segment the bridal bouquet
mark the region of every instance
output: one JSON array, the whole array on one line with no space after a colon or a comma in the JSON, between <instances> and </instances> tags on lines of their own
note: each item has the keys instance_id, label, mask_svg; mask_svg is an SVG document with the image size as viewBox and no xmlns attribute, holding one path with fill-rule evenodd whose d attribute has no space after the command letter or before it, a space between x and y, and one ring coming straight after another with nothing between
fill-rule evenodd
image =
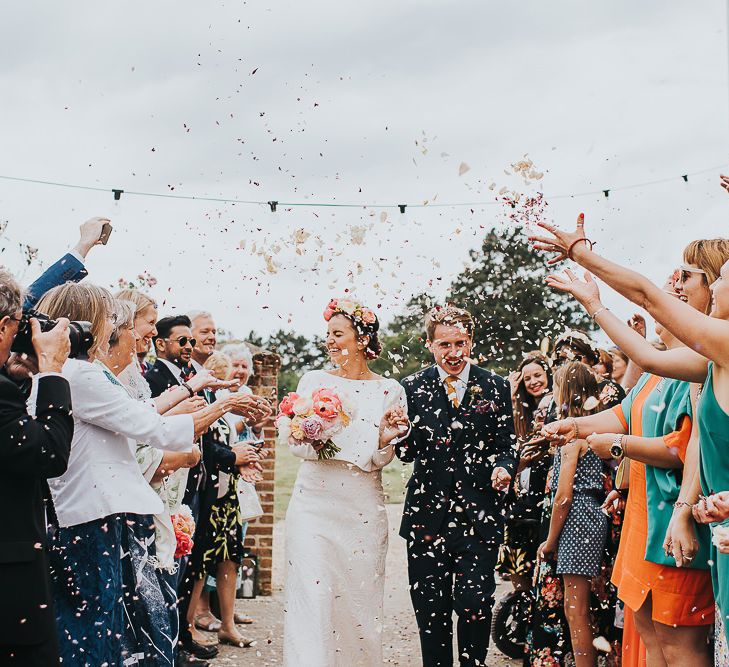
<instances>
[{"instance_id":1,"label":"bridal bouquet","mask_svg":"<svg viewBox=\"0 0 729 667\"><path fill-rule=\"evenodd\" d=\"M195 523L190 509L187 505L182 505L178 513L171 517L176 540L175 558L180 558L191 553L193 545L193 537L195 529Z\"/></svg>"},{"instance_id":2,"label":"bridal bouquet","mask_svg":"<svg viewBox=\"0 0 729 667\"><path fill-rule=\"evenodd\" d=\"M354 416L354 408L345 397L337 394L333 389L320 388L313 391L310 396L300 396L296 393L289 393L281 401L276 422L280 438L292 445L313 445L317 450L319 460L331 459L341 450L331 439L349 425Z\"/></svg>"}]
</instances>

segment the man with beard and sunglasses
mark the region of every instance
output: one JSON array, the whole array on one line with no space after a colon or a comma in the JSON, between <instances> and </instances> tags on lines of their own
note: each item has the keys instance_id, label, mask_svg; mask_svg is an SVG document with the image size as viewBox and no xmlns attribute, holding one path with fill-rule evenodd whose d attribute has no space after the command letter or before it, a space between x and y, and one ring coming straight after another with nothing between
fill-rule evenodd
<instances>
[{"instance_id":1,"label":"man with beard and sunglasses","mask_svg":"<svg viewBox=\"0 0 729 667\"><path fill-rule=\"evenodd\" d=\"M158 396L170 387L176 386L183 383L189 373L189 367L193 349L196 342L191 333L191 323L188 317L184 315L179 315L161 318L156 324L157 334L153 339L157 360L144 377L151 387L153 397Z\"/></svg>"}]
</instances>

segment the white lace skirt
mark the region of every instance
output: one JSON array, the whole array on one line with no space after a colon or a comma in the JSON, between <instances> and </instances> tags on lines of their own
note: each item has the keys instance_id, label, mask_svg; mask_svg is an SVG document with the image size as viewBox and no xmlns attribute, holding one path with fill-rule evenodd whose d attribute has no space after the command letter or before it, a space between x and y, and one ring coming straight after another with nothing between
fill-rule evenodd
<instances>
[{"instance_id":1,"label":"white lace skirt","mask_svg":"<svg viewBox=\"0 0 729 667\"><path fill-rule=\"evenodd\" d=\"M286 596L284 642L284 664L288 667L340 667L382 665L382 634L385 561L388 529L380 471L366 472L343 461L302 461L286 516Z\"/></svg>"}]
</instances>

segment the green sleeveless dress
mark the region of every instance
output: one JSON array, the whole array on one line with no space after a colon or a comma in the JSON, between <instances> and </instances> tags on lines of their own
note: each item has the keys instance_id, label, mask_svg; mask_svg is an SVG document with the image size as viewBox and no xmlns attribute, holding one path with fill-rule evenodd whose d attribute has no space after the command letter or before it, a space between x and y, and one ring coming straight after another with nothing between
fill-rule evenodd
<instances>
[{"instance_id":1,"label":"green sleeveless dress","mask_svg":"<svg viewBox=\"0 0 729 667\"><path fill-rule=\"evenodd\" d=\"M721 408L716 399L713 388L713 363L710 362L707 376L698 404L697 411L700 439L700 470L702 493L706 495L729 490L729 415ZM723 619L726 635L729 626L726 622L729 612L729 554L721 554L712 542L710 549L710 560L712 580L715 598ZM728 519L711 525L729 525Z\"/></svg>"}]
</instances>

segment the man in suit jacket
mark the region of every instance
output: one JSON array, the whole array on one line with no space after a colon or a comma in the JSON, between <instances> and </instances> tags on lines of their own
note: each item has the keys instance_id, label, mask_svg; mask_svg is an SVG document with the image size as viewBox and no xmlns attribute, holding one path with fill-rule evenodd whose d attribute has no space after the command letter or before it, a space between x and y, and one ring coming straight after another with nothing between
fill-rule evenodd
<instances>
[{"instance_id":1,"label":"man in suit jacket","mask_svg":"<svg viewBox=\"0 0 729 667\"><path fill-rule=\"evenodd\" d=\"M152 391L152 397L157 397L169 388L181 384L193 371L190 365L192 352L196 341L192 336L190 319L185 314L161 318L156 324L157 334L153 339L157 360L144 376ZM181 563L178 578L178 588L180 623L178 662L183 665L207 665L206 659L213 658L218 652L217 648L200 645L193 641L186 619L194 576L194 569L188 568L189 558ZM188 479L183 502L191 508L197 525L200 525L200 495L206 474L206 461L202 460L189 470ZM201 450L210 449L209 438L206 434L201 440ZM235 460L235 454L227 450L228 454Z\"/></svg>"},{"instance_id":2,"label":"man in suit jacket","mask_svg":"<svg viewBox=\"0 0 729 667\"><path fill-rule=\"evenodd\" d=\"M33 416L28 414L25 399L18 386L0 374L0 592L0 664L26 667L58 664L59 655L46 552L46 524L43 500L43 491L46 479L64 474L67 466L73 434L70 387L60 373L70 350L68 320L63 319L52 331L41 333L37 322L32 320L33 342L37 357L39 374L35 379L37 391ZM0 270L0 366L5 366L21 317L22 290L7 272Z\"/></svg>"},{"instance_id":3,"label":"man in suit jacket","mask_svg":"<svg viewBox=\"0 0 729 667\"><path fill-rule=\"evenodd\" d=\"M460 665L484 665L488 648L495 581L494 576L498 549L503 536L502 491L506 491L516 466L515 441L509 384L505 379L470 363L474 324L469 312L449 306L431 310L426 319L427 344L435 359L434 365L403 380L412 430L395 447L400 460L414 463L413 474L408 483L400 534L407 542L410 591L419 629L423 662L426 667L452 665L452 612L457 614Z\"/></svg>"}]
</instances>

